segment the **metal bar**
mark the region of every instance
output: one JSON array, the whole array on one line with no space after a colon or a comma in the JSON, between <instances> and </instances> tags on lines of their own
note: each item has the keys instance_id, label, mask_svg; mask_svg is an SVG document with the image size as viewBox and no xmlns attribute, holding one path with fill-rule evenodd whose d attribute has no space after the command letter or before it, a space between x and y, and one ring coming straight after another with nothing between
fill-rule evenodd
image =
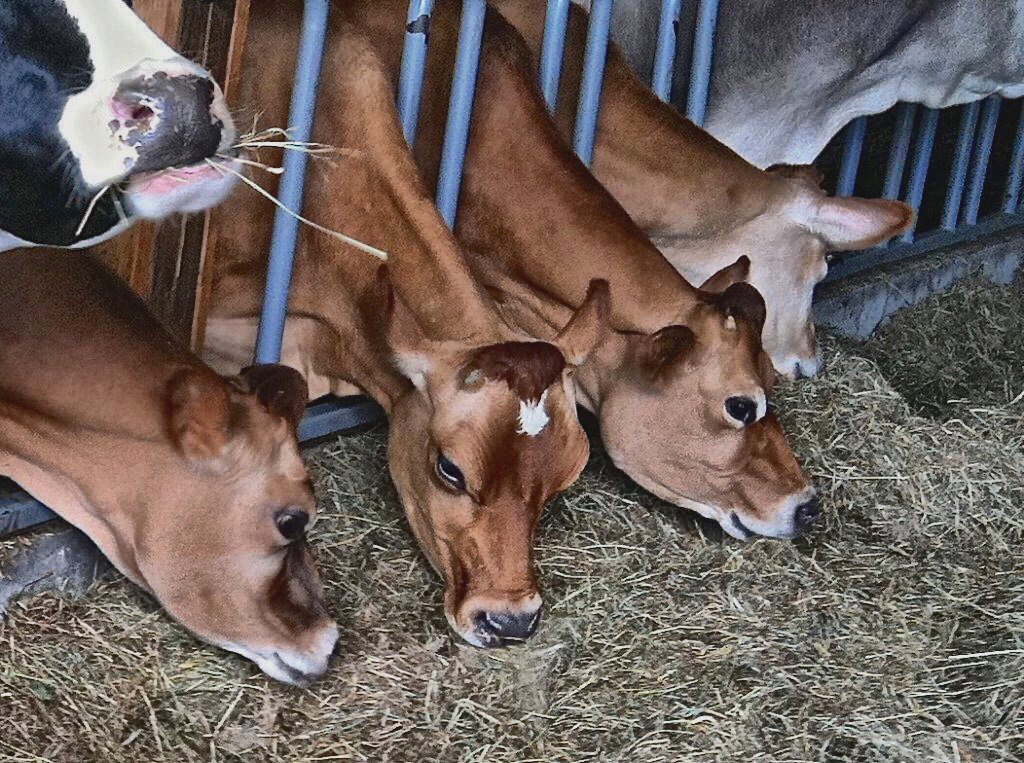
<instances>
[{"instance_id":1,"label":"metal bar","mask_svg":"<svg viewBox=\"0 0 1024 763\"><path fill-rule=\"evenodd\" d=\"M946 247L969 245L1001 232L1013 230L1024 232L1024 218L1017 214L998 213L987 217L975 225L954 230L937 229L922 234L915 242L907 244L900 243L888 248L877 247L859 252L853 252L830 264L828 274L823 282L828 283L840 280L871 269L918 257Z\"/></svg>"},{"instance_id":2,"label":"metal bar","mask_svg":"<svg viewBox=\"0 0 1024 763\"><path fill-rule=\"evenodd\" d=\"M563 60L569 9L571 0L548 0L541 54L539 79L542 93L549 110L553 112L556 108Z\"/></svg>"},{"instance_id":3,"label":"metal bar","mask_svg":"<svg viewBox=\"0 0 1024 763\"><path fill-rule=\"evenodd\" d=\"M294 256L298 238L299 220L279 208L276 212L268 266L265 293L255 355L256 363L276 362L280 356ZM299 142L309 142L312 136L314 113L326 39L330 0L305 0L301 40L297 63L289 121L290 139ZM284 169L278 197L284 207L296 213L301 212L308 154L297 151L285 151L283 163Z\"/></svg>"},{"instance_id":4,"label":"metal bar","mask_svg":"<svg viewBox=\"0 0 1024 763\"><path fill-rule=\"evenodd\" d=\"M1004 192L1003 211L1010 213L1017 212L1020 200L1021 185L1024 178L1024 100L1022 106L1012 149L1008 175Z\"/></svg>"},{"instance_id":5,"label":"metal bar","mask_svg":"<svg viewBox=\"0 0 1024 763\"><path fill-rule=\"evenodd\" d=\"M950 231L957 226L970 155L978 120L979 102L971 102L963 106L957 137L954 149L950 173L940 226Z\"/></svg>"},{"instance_id":6,"label":"metal bar","mask_svg":"<svg viewBox=\"0 0 1024 763\"><path fill-rule=\"evenodd\" d=\"M592 0L590 17L574 135L573 147L580 159L589 167L592 162L594 144L598 120L613 5L613 0Z\"/></svg>"},{"instance_id":7,"label":"metal bar","mask_svg":"<svg viewBox=\"0 0 1024 763\"><path fill-rule=\"evenodd\" d=\"M706 117L714 48L714 40L717 23L719 0L700 0L697 13L687 104L687 117L699 126L703 126Z\"/></svg>"},{"instance_id":8,"label":"metal bar","mask_svg":"<svg viewBox=\"0 0 1024 763\"><path fill-rule=\"evenodd\" d=\"M461 26L446 127L441 159L436 200L438 208L450 228L454 226L475 91L486 6L485 0L463 0Z\"/></svg>"},{"instance_id":9,"label":"metal bar","mask_svg":"<svg viewBox=\"0 0 1024 763\"><path fill-rule=\"evenodd\" d=\"M889 199L898 199L910 146L913 129L913 123L917 108L916 104L910 103L902 103L898 106L895 131L890 146L882 197Z\"/></svg>"},{"instance_id":10,"label":"metal bar","mask_svg":"<svg viewBox=\"0 0 1024 763\"><path fill-rule=\"evenodd\" d=\"M844 132L844 144L836 191L836 196L852 196L855 185L867 127L867 119L864 115L849 123Z\"/></svg>"},{"instance_id":11,"label":"metal bar","mask_svg":"<svg viewBox=\"0 0 1024 763\"><path fill-rule=\"evenodd\" d=\"M979 210L1001 105L1001 98L994 94L983 101L966 189L962 221L966 225L973 225L977 222Z\"/></svg>"},{"instance_id":12,"label":"metal bar","mask_svg":"<svg viewBox=\"0 0 1024 763\"><path fill-rule=\"evenodd\" d=\"M917 129L917 136L912 154L909 177L905 201L915 210L919 209L927 176L939 115L938 110L929 108L924 110ZM916 222L900 239L905 242L914 242Z\"/></svg>"},{"instance_id":13,"label":"metal bar","mask_svg":"<svg viewBox=\"0 0 1024 763\"><path fill-rule=\"evenodd\" d=\"M378 421L384 417L384 411L375 403L367 397L349 397L345 398L328 398L314 402L309 405L299 427L298 436L300 443L307 444L326 436L353 429ZM58 518L54 512L21 490L0 495L0 538Z\"/></svg>"},{"instance_id":14,"label":"metal bar","mask_svg":"<svg viewBox=\"0 0 1024 763\"><path fill-rule=\"evenodd\" d=\"M405 40L400 70L397 107L406 140L410 147L414 145L421 101L426 62L430 19L434 6L434 0L410 0L407 19Z\"/></svg>"},{"instance_id":15,"label":"metal bar","mask_svg":"<svg viewBox=\"0 0 1024 763\"><path fill-rule=\"evenodd\" d=\"M661 100L668 101L670 97L673 77L673 71L677 50L677 28L682 0L663 0L660 17L652 78L652 89Z\"/></svg>"}]
</instances>

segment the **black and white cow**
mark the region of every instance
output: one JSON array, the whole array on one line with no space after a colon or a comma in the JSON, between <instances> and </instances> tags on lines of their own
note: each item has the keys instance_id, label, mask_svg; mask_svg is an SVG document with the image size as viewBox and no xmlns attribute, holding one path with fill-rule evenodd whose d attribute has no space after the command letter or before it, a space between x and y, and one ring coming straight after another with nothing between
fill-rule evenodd
<instances>
[{"instance_id":1,"label":"black and white cow","mask_svg":"<svg viewBox=\"0 0 1024 763\"><path fill-rule=\"evenodd\" d=\"M1024 96L1024 0L721 0L706 129L755 165L810 163L843 126L858 116L879 113L901 101L920 103L937 108L973 101L997 93L1009 98ZM661 0L620 0L616 3L613 35L642 76L651 74ZM679 28L682 38L677 69L684 77L696 3L687 2ZM684 105L685 88L676 88L676 105Z\"/></svg>"},{"instance_id":2,"label":"black and white cow","mask_svg":"<svg viewBox=\"0 0 1024 763\"><path fill-rule=\"evenodd\" d=\"M0 251L27 245L80 247L109 238L141 218L157 219L176 212L201 211L221 201L234 185L234 162L230 159L237 134L220 89L205 70L174 53L137 17L126 0L0 0Z\"/></svg>"}]
</instances>

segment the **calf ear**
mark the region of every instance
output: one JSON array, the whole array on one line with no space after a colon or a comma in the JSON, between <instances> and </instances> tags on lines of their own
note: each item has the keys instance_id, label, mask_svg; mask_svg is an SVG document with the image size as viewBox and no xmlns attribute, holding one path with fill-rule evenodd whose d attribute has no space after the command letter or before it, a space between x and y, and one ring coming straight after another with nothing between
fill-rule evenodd
<instances>
[{"instance_id":1,"label":"calf ear","mask_svg":"<svg viewBox=\"0 0 1024 763\"><path fill-rule=\"evenodd\" d=\"M774 164L768 167L764 171L791 179L798 180L812 187L819 188L824 179L823 175L817 167L811 164L791 165L793 164Z\"/></svg>"},{"instance_id":2,"label":"calf ear","mask_svg":"<svg viewBox=\"0 0 1024 763\"><path fill-rule=\"evenodd\" d=\"M696 345L696 335L689 327L682 325L670 325L644 337L641 346L641 365L652 378L656 378L665 370L672 365L682 360Z\"/></svg>"},{"instance_id":3,"label":"calf ear","mask_svg":"<svg viewBox=\"0 0 1024 763\"><path fill-rule=\"evenodd\" d=\"M873 246L907 230L915 218L913 209L905 203L891 200L838 197L818 199L812 219L806 222L809 229L824 239L830 251L860 250Z\"/></svg>"},{"instance_id":4,"label":"calf ear","mask_svg":"<svg viewBox=\"0 0 1024 763\"><path fill-rule=\"evenodd\" d=\"M606 338L609 329L610 313L610 297L608 281L601 279L593 279L590 283L584 301L558 335L555 343L561 351L570 365L578 366L585 362L590 353Z\"/></svg>"},{"instance_id":5,"label":"calf ear","mask_svg":"<svg viewBox=\"0 0 1024 763\"><path fill-rule=\"evenodd\" d=\"M426 377L430 370L430 362L426 353L429 340L422 330L414 314L395 291L386 264L378 268L377 286L380 298L385 307L386 334L388 346L391 348L397 369L422 391L426 389Z\"/></svg>"},{"instance_id":6,"label":"calf ear","mask_svg":"<svg viewBox=\"0 0 1024 763\"><path fill-rule=\"evenodd\" d=\"M271 414L284 418L296 432L305 410L309 394L308 385L303 375L291 367L279 364L261 364L248 367L241 371L239 377L248 392L255 395L259 401Z\"/></svg>"},{"instance_id":7,"label":"calf ear","mask_svg":"<svg viewBox=\"0 0 1024 763\"><path fill-rule=\"evenodd\" d=\"M228 389L225 383L212 373L206 373L193 369L184 369L173 376L167 385L167 426L172 441L177 449L189 460L209 461L220 457L230 438L230 415Z\"/></svg>"},{"instance_id":8,"label":"calf ear","mask_svg":"<svg viewBox=\"0 0 1024 763\"><path fill-rule=\"evenodd\" d=\"M749 274L750 266L750 260L746 255L742 255L733 263L723 268L714 274L701 285L701 290L713 293L723 292L730 286L735 283L745 282Z\"/></svg>"},{"instance_id":9,"label":"calf ear","mask_svg":"<svg viewBox=\"0 0 1024 763\"><path fill-rule=\"evenodd\" d=\"M751 285L746 283L735 283L714 298L714 303L724 314L728 318L741 318L751 323L757 330L759 335L763 328L766 317L766 306L763 298L759 291Z\"/></svg>"}]
</instances>

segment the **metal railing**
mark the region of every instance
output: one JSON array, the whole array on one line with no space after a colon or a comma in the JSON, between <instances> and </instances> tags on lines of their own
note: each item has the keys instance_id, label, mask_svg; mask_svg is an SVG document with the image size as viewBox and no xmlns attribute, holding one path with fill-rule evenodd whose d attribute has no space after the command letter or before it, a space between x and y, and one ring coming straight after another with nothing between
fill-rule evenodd
<instances>
[{"instance_id":1,"label":"metal railing","mask_svg":"<svg viewBox=\"0 0 1024 763\"><path fill-rule=\"evenodd\" d=\"M1022 222L1021 189L1024 172L1024 109L1013 138L1002 204L998 212L979 222L980 208L1002 100L994 96L962 109L939 226L930 232L910 231L895 243L845 257L831 267L829 281L960 241L973 240ZM463 0L463 12L436 198L438 207L449 226L454 226L475 88L487 0ZM921 205L935 144L940 111L901 103L896 110L881 195L904 200L917 209ZM299 221L279 209L276 216L255 358L257 362L276 362L280 356ZM301 39L289 123L296 141L311 138L331 0L305 0ZM592 159L614 0L592 0L573 147L587 165ZM429 23L435 0L410 0L398 94L398 109L406 140L415 143L427 55ZM685 114L701 126L707 112L719 0L698 0ZM300 440L307 441L370 422L382 415L379 407L364 398L311 404L299 431ZM556 105L564 51L570 0L548 0L539 71L539 86L550 109ZM670 98L677 53L677 34L682 0L662 0L651 87L663 101ZM870 121L862 116L846 127L836 187L839 196L854 193ZM51 518L51 512L21 493L0 503L0 536ZM279 197L286 208L299 211L302 204L307 154L287 151Z\"/></svg>"}]
</instances>

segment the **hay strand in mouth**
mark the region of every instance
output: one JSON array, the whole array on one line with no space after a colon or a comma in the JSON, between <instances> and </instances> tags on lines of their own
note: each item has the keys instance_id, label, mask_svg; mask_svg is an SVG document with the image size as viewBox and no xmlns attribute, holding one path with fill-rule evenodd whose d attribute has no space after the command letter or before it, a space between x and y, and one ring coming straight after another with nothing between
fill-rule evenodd
<instances>
[{"instance_id":1,"label":"hay strand in mouth","mask_svg":"<svg viewBox=\"0 0 1024 763\"><path fill-rule=\"evenodd\" d=\"M347 235L314 222L285 206L280 200L243 174L223 164L207 159L206 162L217 171L229 173L235 176L255 191L269 200L286 213L300 222L315 230L345 243L360 251L387 262L388 256L386 252Z\"/></svg>"},{"instance_id":2,"label":"hay strand in mouth","mask_svg":"<svg viewBox=\"0 0 1024 763\"><path fill-rule=\"evenodd\" d=\"M93 198L90 202L87 208L84 216L75 232L76 239L82 234L96 206L101 198L113 187L109 184L102 188Z\"/></svg>"}]
</instances>

